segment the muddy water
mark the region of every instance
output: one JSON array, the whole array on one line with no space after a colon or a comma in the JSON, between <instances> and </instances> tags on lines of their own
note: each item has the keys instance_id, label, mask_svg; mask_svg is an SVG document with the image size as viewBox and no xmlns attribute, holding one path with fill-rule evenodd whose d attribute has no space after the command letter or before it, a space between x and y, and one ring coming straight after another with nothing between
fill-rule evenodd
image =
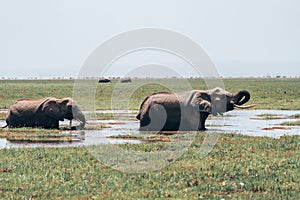
<instances>
[{"instance_id":1,"label":"muddy water","mask_svg":"<svg viewBox=\"0 0 300 200\"><path fill-rule=\"evenodd\" d=\"M277 138L283 135L300 135L300 126L282 126L281 123L286 122L296 121L300 120L292 117L296 114L300 114L300 111L265 110L236 110L227 113L222 117L209 117L206 123L208 131L206 132L234 133L255 136L265 136ZM107 128L105 128L98 130L70 131L63 131L64 134L68 133L74 136L74 140L69 142L49 143L36 143L12 142L5 139L0 139L0 148L38 147L66 147L83 146L101 144L111 144L134 143L140 143L140 141L135 140L113 139L107 137L111 136L135 134L139 134L138 128L139 126L139 122L133 119L137 112L138 111L131 111L116 110L112 111L96 111L102 113L110 113L114 114L115 118L114 120L98 120L88 121L89 125L95 125L100 124ZM4 121L0 119L0 126L6 125ZM61 123L61 125L66 125L70 122L66 121Z\"/></svg>"}]
</instances>

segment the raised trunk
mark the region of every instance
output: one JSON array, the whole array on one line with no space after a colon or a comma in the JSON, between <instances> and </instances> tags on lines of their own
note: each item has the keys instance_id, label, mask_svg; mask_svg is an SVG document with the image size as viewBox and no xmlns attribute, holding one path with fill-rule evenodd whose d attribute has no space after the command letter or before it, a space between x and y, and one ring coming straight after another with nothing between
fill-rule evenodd
<instances>
[{"instance_id":1,"label":"raised trunk","mask_svg":"<svg viewBox=\"0 0 300 200\"><path fill-rule=\"evenodd\" d=\"M234 99L235 105L242 105L249 101L250 97L250 93L248 92L249 91L243 90L239 92L234 95Z\"/></svg>"}]
</instances>

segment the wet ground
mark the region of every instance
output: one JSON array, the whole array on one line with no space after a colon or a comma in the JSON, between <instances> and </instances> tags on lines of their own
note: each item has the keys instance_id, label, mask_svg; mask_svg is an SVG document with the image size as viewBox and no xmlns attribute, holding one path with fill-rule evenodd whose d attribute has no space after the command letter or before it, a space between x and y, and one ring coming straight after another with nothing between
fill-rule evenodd
<instances>
[{"instance_id":1,"label":"wet ground","mask_svg":"<svg viewBox=\"0 0 300 200\"><path fill-rule=\"evenodd\" d=\"M300 111L268 110L236 110L226 113L226 116L218 117L209 117L206 122L207 132L234 133L255 136L265 136L277 138L283 135L300 135L300 126L283 126L282 123L287 122L299 121L300 119L295 118L295 115L300 114ZM131 111L116 110L112 111L96 111L105 114L113 114L115 119L103 120L98 120L88 121L89 125L87 126L100 125L106 127L100 130L68 131L62 131L61 133L72 135L73 139L72 141L64 142L49 142L45 143L41 142L21 142L11 141L4 139L0 139L0 148L38 147L66 147L83 146L101 144L139 143L142 141L134 140L116 139L108 138L111 136L123 135L138 134L139 122L135 118L137 111ZM0 120L0 126L4 126L6 121ZM66 121L60 125L66 125L70 122ZM0 112L7 112L4 110L0 110Z\"/></svg>"}]
</instances>

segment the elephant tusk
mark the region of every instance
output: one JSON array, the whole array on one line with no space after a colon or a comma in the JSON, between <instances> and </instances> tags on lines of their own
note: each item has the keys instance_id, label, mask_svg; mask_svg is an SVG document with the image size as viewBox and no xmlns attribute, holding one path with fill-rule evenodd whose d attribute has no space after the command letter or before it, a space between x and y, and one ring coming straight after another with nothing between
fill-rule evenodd
<instances>
[{"instance_id":1,"label":"elephant tusk","mask_svg":"<svg viewBox=\"0 0 300 200\"><path fill-rule=\"evenodd\" d=\"M241 109L246 109L251 108L256 106L256 104L254 104L246 106L242 106L234 104L234 107Z\"/></svg>"}]
</instances>

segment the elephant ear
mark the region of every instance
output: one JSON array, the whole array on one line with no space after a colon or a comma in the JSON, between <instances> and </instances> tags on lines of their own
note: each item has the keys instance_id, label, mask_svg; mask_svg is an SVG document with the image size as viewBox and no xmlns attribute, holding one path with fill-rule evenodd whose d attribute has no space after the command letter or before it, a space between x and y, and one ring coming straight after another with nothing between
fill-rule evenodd
<instances>
[{"instance_id":1,"label":"elephant ear","mask_svg":"<svg viewBox=\"0 0 300 200\"><path fill-rule=\"evenodd\" d=\"M206 93L208 92L197 92L196 95L196 104L199 105L199 111L202 112L206 112L211 113L212 109L210 101L210 96Z\"/></svg>"},{"instance_id":2,"label":"elephant ear","mask_svg":"<svg viewBox=\"0 0 300 200\"><path fill-rule=\"evenodd\" d=\"M47 99L49 100L45 101L41 107L41 111L46 115L52 118L59 120L63 120L63 116L61 111L60 106L57 101L57 99Z\"/></svg>"},{"instance_id":3,"label":"elephant ear","mask_svg":"<svg viewBox=\"0 0 300 200\"><path fill-rule=\"evenodd\" d=\"M137 116L135 117L139 120L142 120L143 116L147 111L149 109L149 105L148 101L150 97L149 95L148 98L147 96L141 104L140 109L140 110Z\"/></svg>"},{"instance_id":4,"label":"elephant ear","mask_svg":"<svg viewBox=\"0 0 300 200\"><path fill-rule=\"evenodd\" d=\"M61 109L61 112L63 109L65 112L69 104L69 106L72 106L72 100L71 102L70 98L62 98L64 99L59 99L57 102L57 103Z\"/></svg>"},{"instance_id":5,"label":"elephant ear","mask_svg":"<svg viewBox=\"0 0 300 200\"><path fill-rule=\"evenodd\" d=\"M211 113L212 111L211 103L205 100L201 100L203 101L199 102L199 108L200 112L204 112Z\"/></svg>"}]
</instances>

